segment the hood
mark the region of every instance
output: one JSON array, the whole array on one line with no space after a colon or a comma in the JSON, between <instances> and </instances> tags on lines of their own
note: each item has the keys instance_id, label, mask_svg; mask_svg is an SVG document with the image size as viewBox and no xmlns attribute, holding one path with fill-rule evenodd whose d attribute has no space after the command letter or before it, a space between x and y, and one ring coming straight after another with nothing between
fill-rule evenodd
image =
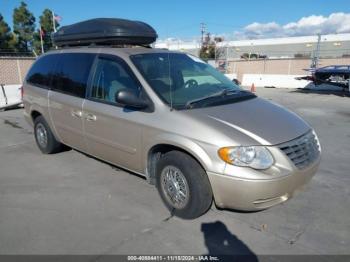
<instances>
[{"instance_id":1,"label":"hood","mask_svg":"<svg viewBox=\"0 0 350 262\"><path fill-rule=\"evenodd\" d=\"M200 121L204 121L213 128L231 138L239 144L251 145L255 144L268 145L274 145L289 141L297 137L302 135L311 129L309 125L302 119L294 113L280 106L260 98L256 98L248 100L230 104L212 107L193 109L185 112ZM236 137L238 133L240 136Z\"/></svg>"}]
</instances>

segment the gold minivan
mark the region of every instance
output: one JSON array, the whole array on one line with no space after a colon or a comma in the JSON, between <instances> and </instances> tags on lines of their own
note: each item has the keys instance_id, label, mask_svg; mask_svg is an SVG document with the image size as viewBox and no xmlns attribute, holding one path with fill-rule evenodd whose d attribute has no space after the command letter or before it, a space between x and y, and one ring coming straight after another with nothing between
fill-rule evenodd
<instances>
[{"instance_id":1,"label":"gold minivan","mask_svg":"<svg viewBox=\"0 0 350 262\"><path fill-rule=\"evenodd\" d=\"M282 107L258 97L235 84L211 66L194 56L168 50L139 47L129 48L91 46L87 47L70 47L51 51L38 58L28 73L23 88L25 117L34 127L35 138L40 151L46 154L59 152L65 145L146 177L148 182L155 185L165 205L174 215L187 219L195 218L205 213L213 202L220 208L252 211L265 209L288 200L299 188L310 180L317 170L320 161L321 149L316 133L308 124L295 114Z\"/></svg>"}]
</instances>

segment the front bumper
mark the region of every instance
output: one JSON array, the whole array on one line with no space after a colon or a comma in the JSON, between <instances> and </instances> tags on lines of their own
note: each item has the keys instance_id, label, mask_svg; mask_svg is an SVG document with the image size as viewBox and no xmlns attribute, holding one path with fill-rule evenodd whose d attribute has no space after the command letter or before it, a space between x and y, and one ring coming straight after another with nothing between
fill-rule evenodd
<instances>
[{"instance_id":1,"label":"front bumper","mask_svg":"<svg viewBox=\"0 0 350 262\"><path fill-rule=\"evenodd\" d=\"M267 179L243 179L242 177L238 177L207 172L211 184L215 202L218 207L232 209L247 211L253 211L265 209L280 203L284 202L290 198L306 184L308 183L317 170L320 162L320 157L310 166L302 170L293 169L290 173L282 177Z\"/></svg>"}]
</instances>

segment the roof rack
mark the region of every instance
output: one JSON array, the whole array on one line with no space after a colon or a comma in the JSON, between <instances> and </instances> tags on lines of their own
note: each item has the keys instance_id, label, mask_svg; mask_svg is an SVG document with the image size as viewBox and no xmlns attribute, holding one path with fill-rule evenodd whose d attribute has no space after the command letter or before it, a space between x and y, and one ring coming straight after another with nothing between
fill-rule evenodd
<instances>
[{"instance_id":1,"label":"roof rack","mask_svg":"<svg viewBox=\"0 0 350 262\"><path fill-rule=\"evenodd\" d=\"M148 47L151 43L155 42L157 35L156 31L149 25L143 22L116 18L98 18L84 21L70 25L61 27L57 32L53 34L53 41L56 46L61 47L84 46L109 46L107 47L138 46Z\"/></svg>"}]
</instances>

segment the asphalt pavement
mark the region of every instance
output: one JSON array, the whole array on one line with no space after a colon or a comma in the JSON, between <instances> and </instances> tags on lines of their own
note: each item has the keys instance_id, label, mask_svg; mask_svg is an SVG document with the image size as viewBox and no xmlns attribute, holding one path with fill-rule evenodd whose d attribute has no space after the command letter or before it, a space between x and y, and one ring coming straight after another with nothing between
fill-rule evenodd
<instances>
[{"instance_id":1,"label":"asphalt pavement","mask_svg":"<svg viewBox=\"0 0 350 262\"><path fill-rule=\"evenodd\" d=\"M341 94L304 92L299 90L258 88L257 94L289 108L301 116L314 127L320 139L323 152L322 160L319 171L303 191L287 202L264 211L252 213L242 213L218 210L214 207L205 215L195 220L184 220L171 216L162 203L155 188L147 183L145 179L89 157L74 150L52 155L42 155L35 144L32 128L23 120L23 108L0 112L0 254L87 254L98 255L121 254L251 254L350 254L350 98Z\"/></svg>"}]
</instances>

